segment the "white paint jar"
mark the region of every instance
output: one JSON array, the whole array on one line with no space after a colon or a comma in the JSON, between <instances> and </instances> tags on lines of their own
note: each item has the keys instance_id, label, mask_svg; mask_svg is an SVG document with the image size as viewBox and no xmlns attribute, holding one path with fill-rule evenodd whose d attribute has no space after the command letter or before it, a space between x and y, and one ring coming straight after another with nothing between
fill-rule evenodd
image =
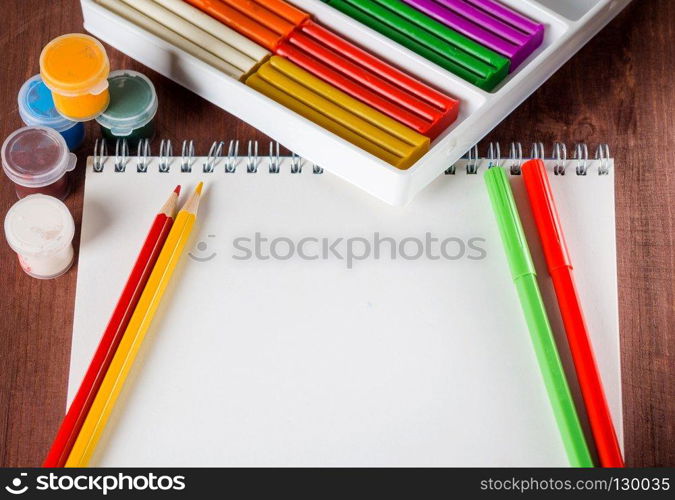
<instances>
[{"instance_id":1,"label":"white paint jar","mask_svg":"<svg viewBox=\"0 0 675 500\"><path fill-rule=\"evenodd\" d=\"M74 220L65 204L56 198L41 194L34 194L21 199L11 207L5 218L4 226L6 238L9 245L17 254L22 268L30 276L41 279L48 279L55 278L65 273L71 267L74 257L72 242L75 230Z\"/></svg>"}]
</instances>

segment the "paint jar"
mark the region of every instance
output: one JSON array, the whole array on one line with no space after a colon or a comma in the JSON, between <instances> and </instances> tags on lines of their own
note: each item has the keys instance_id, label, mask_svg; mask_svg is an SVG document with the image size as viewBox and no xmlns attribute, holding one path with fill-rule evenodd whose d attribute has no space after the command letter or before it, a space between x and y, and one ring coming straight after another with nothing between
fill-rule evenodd
<instances>
[{"instance_id":1,"label":"paint jar","mask_svg":"<svg viewBox=\"0 0 675 500\"><path fill-rule=\"evenodd\" d=\"M152 139L155 133L154 120L158 106L156 91L151 81L144 75L138 72L129 70L119 70L111 73L108 80L110 97L110 102L106 110L95 119L101 125L102 133L105 138L114 140L120 138L126 139L130 147L136 146L141 139Z\"/></svg>"},{"instance_id":2,"label":"paint jar","mask_svg":"<svg viewBox=\"0 0 675 500\"><path fill-rule=\"evenodd\" d=\"M105 110L109 101L108 83L107 79L110 71L108 57L102 44L92 36L76 33L63 35L54 39L45 46L40 56L40 74L47 87L52 91L55 107L60 114L73 121L86 121L95 118Z\"/></svg>"},{"instance_id":3,"label":"paint jar","mask_svg":"<svg viewBox=\"0 0 675 500\"><path fill-rule=\"evenodd\" d=\"M4 222L5 236L10 247L17 253L20 264L23 270L32 277L43 279L55 278L63 274L71 267L74 257L72 242L75 230L74 220L68 209L64 203L53 197L40 194L35 194L26 197L15 203L8 212Z\"/></svg>"},{"instance_id":4,"label":"paint jar","mask_svg":"<svg viewBox=\"0 0 675 500\"><path fill-rule=\"evenodd\" d=\"M3 169L8 178L14 183L17 196L22 198L38 192L64 200L70 192L70 185L67 173L73 170L76 164L77 157L69 151L64 138L53 129L45 127L24 127L10 134L2 145L1 156Z\"/></svg>"},{"instance_id":5,"label":"paint jar","mask_svg":"<svg viewBox=\"0 0 675 500\"><path fill-rule=\"evenodd\" d=\"M83 123L69 120L60 115L55 108L51 92L46 86L39 75L35 75L24 83L19 92L18 99L18 109L23 122L29 126L40 126L52 128L61 134L65 140L68 147L72 152L82 144L85 136L85 128Z\"/></svg>"}]
</instances>

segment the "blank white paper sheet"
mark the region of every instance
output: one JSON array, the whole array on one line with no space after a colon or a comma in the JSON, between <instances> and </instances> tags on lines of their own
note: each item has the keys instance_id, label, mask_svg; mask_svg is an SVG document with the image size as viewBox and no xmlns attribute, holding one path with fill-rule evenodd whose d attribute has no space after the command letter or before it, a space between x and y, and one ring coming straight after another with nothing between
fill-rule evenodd
<instances>
[{"instance_id":1,"label":"blank white paper sheet","mask_svg":"<svg viewBox=\"0 0 675 500\"><path fill-rule=\"evenodd\" d=\"M482 179L484 164L475 176L458 167L455 175L442 175L407 207L391 207L327 173L315 174L307 165L301 173L290 173L290 159L283 160L279 174L269 173L263 160L256 173L247 173L243 158L231 174L220 163L213 173L203 173L199 158L190 173L181 172L178 158L167 173L158 173L157 158L151 160L147 173L136 173L135 160L130 160L125 172L115 172L110 157L99 174L87 167L69 387L69 402L76 391L155 214L177 183L183 185L182 201L201 179L206 183L192 242L171 282L91 464L101 466L568 466ZM607 395L620 438L622 430L614 211L613 172L600 176L593 161L587 175L550 176ZM511 177L550 317L568 373L573 374L573 365L520 176Z\"/></svg>"}]
</instances>

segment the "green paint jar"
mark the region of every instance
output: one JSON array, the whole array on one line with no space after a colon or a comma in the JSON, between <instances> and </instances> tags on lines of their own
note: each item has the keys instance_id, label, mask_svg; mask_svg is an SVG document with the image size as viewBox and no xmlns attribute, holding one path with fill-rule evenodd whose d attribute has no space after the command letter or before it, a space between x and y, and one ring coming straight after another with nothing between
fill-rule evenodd
<instances>
[{"instance_id":1,"label":"green paint jar","mask_svg":"<svg viewBox=\"0 0 675 500\"><path fill-rule=\"evenodd\" d=\"M138 72L130 70L119 70L110 73L109 80L110 103L108 107L96 120L100 125L104 138L113 140L120 139L126 139L130 148L135 148L141 139L152 139L155 133L154 119L158 106L156 91L151 81L144 75Z\"/></svg>"}]
</instances>

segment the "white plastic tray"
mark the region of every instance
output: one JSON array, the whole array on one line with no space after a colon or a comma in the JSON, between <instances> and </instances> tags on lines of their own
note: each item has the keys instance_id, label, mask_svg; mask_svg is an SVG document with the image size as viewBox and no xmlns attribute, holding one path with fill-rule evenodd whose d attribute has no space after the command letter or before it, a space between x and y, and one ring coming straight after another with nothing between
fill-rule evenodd
<instances>
[{"instance_id":1,"label":"white plastic tray","mask_svg":"<svg viewBox=\"0 0 675 500\"><path fill-rule=\"evenodd\" d=\"M163 75L173 80L252 125L293 151L390 204L397 205L405 204L482 138L537 88L628 4L631 0L499 0L547 26L543 45L492 92L486 92L441 68L318 0L289 0L294 4L313 15L319 22L461 101L459 118L434 141L428 153L407 170L399 170L340 138L239 82L223 74L192 56L132 24L90 0L81 0L85 30Z\"/></svg>"}]
</instances>

